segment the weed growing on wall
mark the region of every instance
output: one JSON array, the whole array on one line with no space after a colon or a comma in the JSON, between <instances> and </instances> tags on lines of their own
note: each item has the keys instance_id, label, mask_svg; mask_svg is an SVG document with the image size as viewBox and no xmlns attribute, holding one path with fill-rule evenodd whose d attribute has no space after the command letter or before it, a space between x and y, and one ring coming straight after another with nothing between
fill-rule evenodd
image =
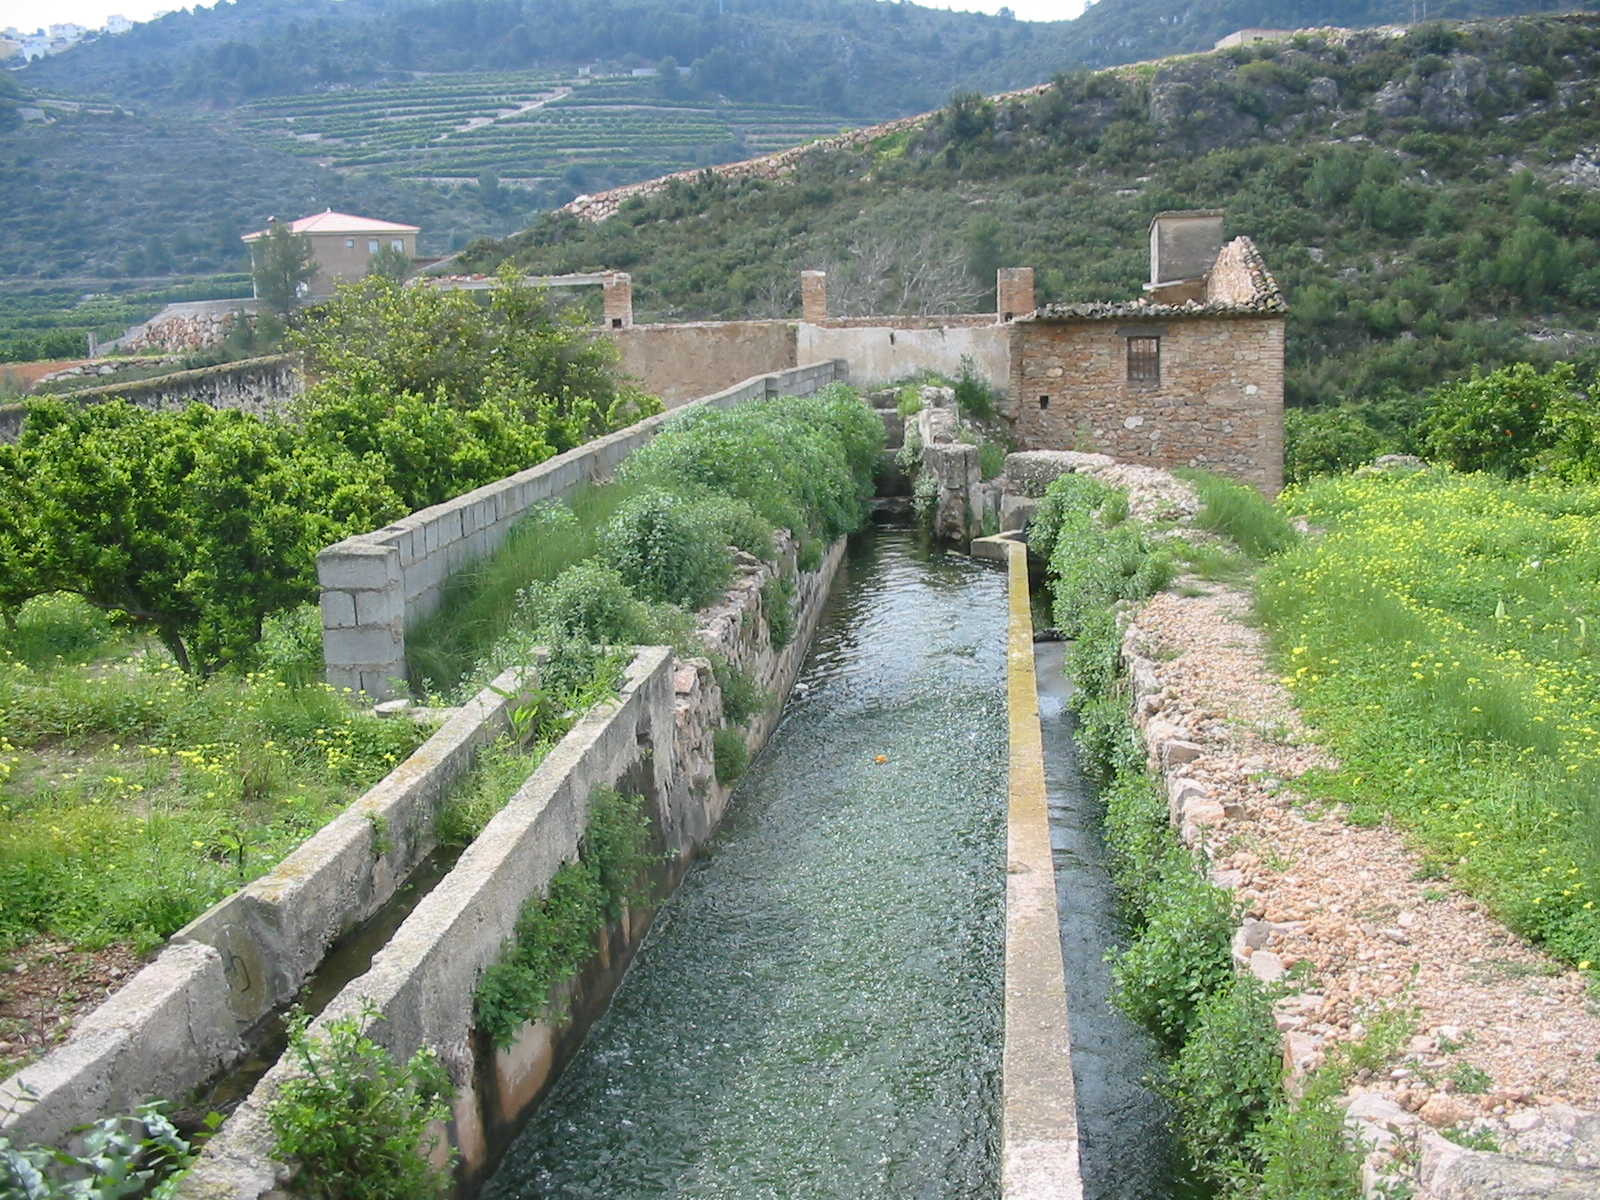
<instances>
[{"instance_id":1,"label":"weed growing on wall","mask_svg":"<svg viewBox=\"0 0 1600 1200\"><path fill-rule=\"evenodd\" d=\"M795 602L796 588L794 580L786 575L776 575L763 584L761 591L762 611L767 622L771 644L774 650L780 650L789 645L793 638L795 626Z\"/></svg>"},{"instance_id":2,"label":"weed growing on wall","mask_svg":"<svg viewBox=\"0 0 1600 1200\"><path fill-rule=\"evenodd\" d=\"M1501 919L1581 968L1600 963L1600 722L1600 672L1593 652L1600 625L1600 495L1593 487L1509 483L1484 475L1419 472L1406 475L1371 474L1320 481L1285 494L1283 506L1327 530L1268 565L1257 603L1301 712L1321 732L1343 767L1302 781L1316 794L1345 803L1356 820L1393 820L1414 834L1432 865L1487 901Z\"/></svg>"},{"instance_id":3,"label":"weed growing on wall","mask_svg":"<svg viewBox=\"0 0 1600 1200\"><path fill-rule=\"evenodd\" d=\"M745 732L741 729L730 725L717 730L713 737L714 768L718 782L726 785L737 781L745 772L748 766L749 758Z\"/></svg>"},{"instance_id":4,"label":"weed growing on wall","mask_svg":"<svg viewBox=\"0 0 1600 1200\"><path fill-rule=\"evenodd\" d=\"M295 1166L294 1192L314 1200L420 1200L448 1195L452 1183L448 1165L441 1168L432 1161L440 1146L428 1127L447 1118L454 1087L435 1050L424 1046L402 1065L368 1033L380 1014L368 1005L359 1016L331 1020L320 1038L309 1033L310 1018L300 1012L290 1020L287 1058L299 1071L281 1084L266 1113L276 1139L275 1155Z\"/></svg>"},{"instance_id":5,"label":"weed growing on wall","mask_svg":"<svg viewBox=\"0 0 1600 1200\"><path fill-rule=\"evenodd\" d=\"M539 1018L550 1007L555 987L575 975L595 952L595 936L630 905L649 900L647 870L652 863L650 822L642 798L604 789L590 795L588 822L576 861L563 864L552 877L544 895L531 898L519 916L514 935L502 949L500 959L486 971L474 995L475 1024L499 1046L509 1045L525 1022Z\"/></svg>"}]
</instances>

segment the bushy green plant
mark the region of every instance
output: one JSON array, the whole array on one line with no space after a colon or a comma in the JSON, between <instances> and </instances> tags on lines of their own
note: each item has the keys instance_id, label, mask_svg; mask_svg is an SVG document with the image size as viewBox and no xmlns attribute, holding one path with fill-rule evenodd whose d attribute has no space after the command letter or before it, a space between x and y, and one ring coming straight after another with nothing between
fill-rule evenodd
<instances>
[{"instance_id":1,"label":"bushy green plant","mask_svg":"<svg viewBox=\"0 0 1600 1200\"><path fill-rule=\"evenodd\" d=\"M980 475L983 480L989 480L997 477L1003 472L1008 451L1004 443L985 439L979 443L979 455Z\"/></svg>"},{"instance_id":2,"label":"bushy green plant","mask_svg":"<svg viewBox=\"0 0 1600 1200\"><path fill-rule=\"evenodd\" d=\"M1301 482L1319 475L1344 473L1371 462L1381 454L1395 450L1392 443L1358 413L1347 407L1321 409L1290 408L1284 412L1284 475L1289 482Z\"/></svg>"},{"instance_id":3,"label":"bushy green plant","mask_svg":"<svg viewBox=\"0 0 1600 1200\"><path fill-rule=\"evenodd\" d=\"M906 384L900 388L897 399L897 412L902 419L908 419L921 412L924 406L920 387L914 384Z\"/></svg>"},{"instance_id":4,"label":"bushy green plant","mask_svg":"<svg viewBox=\"0 0 1600 1200\"><path fill-rule=\"evenodd\" d=\"M603 645L624 645L636 641L645 619L640 604L619 571L599 561L591 559L568 567L552 583L530 585L519 604L518 618L529 626L552 627L571 637Z\"/></svg>"},{"instance_id":5,"label":"bushy green plant","mask_svg":"<svg viewBox=\"0 0 1600 1200\"><path fill-rule=\"evenodd\" d=\"M789 644L793 637L795 629L795 584L793 579L780 573L768 579L761 588L762 611L767 624L770 641L774 650L781 650Z\"/></svg>"},{"instance_id":6,"label":"bushy green plant","mask_svg":"<svg viewBox=\"0 0 1600 1200\"><path fill-rule=\"evenodd\" d=\"M1203 998L1196 1009L1192 1031L1177 1054L1161 1089L1177 1110L1180 1139L1201 1176L1222 1187L1254 1172L1259 1165L1251 1134L1282 1099L1280 1040L1267 991L1253 976L1240 975Z\"/></svg>"},{"instance_id":7,"label":"bushy green plant","mask_svg":"<svg viewBox=\"0 0 1600 1200\"><path fill-rule=\"evenodd\" d=\"M634 495L616 514L601 536L601 559L618 573L632 591L643 598L697 608L719 591L731 575L731 561L713 523L692 504L669 491L657 490Z\"/></svg>"},{"instance_id":8,"label":"bushy green plant","mask_svg":"<svg viewBox=\"0 0 1600 1200\"><path fill-rule=\"evenodd\" d=\"M991 421L995 417L998 397L994 389L983 379L971 357L963 355L960 361L960 373L954 387L955 397L958 412L963 419L984 422Z\"/></svg>"},{"instance_id":9,"label":"bushy green plant","mask_svg":"<svg viewBox=\"0 0 1600 1200\"><path fill-rule=\"evenodd\" d=\"M7 1200L122 1200L127 1197L169 1194L163 1184L190 1164L193 1148L166 1116L163 1104L150 1103L139 1106L131 1116L104 1117L73 1133L74 1149L16 1144L0 1135L0 1196ZM215 1121L208 1121L207 1128L215 1128Z\"/></svg>"},{"instance_id":10,"label":"bushy green plant","mask_svg":"<svg viewBox=\"0 0 1600 1200\"><path fill-rule=\"evenodd\" d=\"M369 1004L360 1015L330 1020L320 1037L310 1033L310 1018L302 1012L290 1018L287 1058L298 1070L281 1084L266 1113L276 1139L275 1154L295 1166L295 1192L315 1200L404 1200L448 1195L451 1185L449 1171L433 1164L438 1140L429 1127L448 1118L455 1088L435 1049L422 1046L404 1065L396 1062L390 1052L368 1034L380 1015Z\"/></svg>"},{"instance_id":11,"label":"bushy green plant","mask_svg":"<svg viewBox=\"0 0 1600 1200\"><path fill-rule=\"evenodd\" d=\"M742 726L772 703L772 695L760 686L749 672L736 667L720 655L713 658L714 675L722 695L722 709L724 720L730 725Z\"/></svg>"},{"instance_id":12,"label":"bushy green plant","mask_svg":"<svg viewBox=\"0 0 1600 1200\"><path fill-rule=\"evenodd\" d=\"M1421 437L1428 456L1465 471L1487 471L1510 477L1526 474L1541 449L1547 414L1568 409L1576 386L1572 364L1560 363L1544 374L1528 363L1517 363L1483 375L1475 370L1471 378L1446 384L1431 391Z\"/></svg>"},{"instance_id":13,"label":"bushy green plant","mask_svg":"<svg viewBox=\"0 0 1600 1200\"><path fill-rule=\"evenodd\" d=\"M1233 971L1229 946L1236 919L1230 894L1204 880L1186 851L1175 845L1158 861L1145 906L1149 921L1126 949L1114 956L1115 1003L1127 1015L1151 1032L1169 1053L1178 1051L1192 1034L1202 1000L1231 979Z\"/></svg>"},{"instance_id":14,"label":"bushy green plant","mask_svg":"<svg viewBox=\"0 0 1600 1200\"><path fill-rule=\"evenodd\" d=\"M714 768L718 783L729 784L740 778L748 767L749 756L744 732L737 727L726 726L717 730L713 736Z\"/></svg>"},{"instance_id":15,"label":"bushy green plant","mask_svg":"<svg viewBox=\"0 0 1600 1200\"><path fill-rule=\"evenodd\" d=\"M595 952L595 935L627 905L648 897L645 873L652 860L649 850L651 833L642 798L601 788L591 795L586 829L577 860L560 865L543 895L528 900L518 918L514 935L503 947L499 959L486 970L473 997L475 1022L499 1047L511 1044L522 1025L540 1016L550 1005L554 987L575 974Z\"/></svg>"},{"instance_id":16,"label":"bushy green plant","mask_svg":"<svg viewBox=\"0 0 1600 1200\"><path fill-rule=\"evenodd\" d=\"M1047 486L1029 526L1028 537L1030 550L1045 563L1051 562L1063 522L1086 515L1102 507L1111 490L1090 477L1076 474L1063 474Z\"/></svg>"}]
</instances>

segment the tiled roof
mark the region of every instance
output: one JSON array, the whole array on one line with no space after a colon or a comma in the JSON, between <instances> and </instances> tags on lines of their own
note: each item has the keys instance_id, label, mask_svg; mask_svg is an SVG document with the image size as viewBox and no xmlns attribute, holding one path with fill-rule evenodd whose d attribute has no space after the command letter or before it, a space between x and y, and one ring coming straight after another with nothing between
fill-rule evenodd
<instances>
[{"instance_id":1,"label":"tiled roof","mask_svg":"<svg viewBox=\"0 0 1600 1200\"><path fill-rule=\"evenodd\" d=\"M418 226L389 222L329 210L321 213L299 219L288 224L289 231L296 234L324 233L329 234L413 233L420 231ZM271 229L263 229L244 235L242 239L247 242L266 236Z\"/></svg>"}]
</instances>

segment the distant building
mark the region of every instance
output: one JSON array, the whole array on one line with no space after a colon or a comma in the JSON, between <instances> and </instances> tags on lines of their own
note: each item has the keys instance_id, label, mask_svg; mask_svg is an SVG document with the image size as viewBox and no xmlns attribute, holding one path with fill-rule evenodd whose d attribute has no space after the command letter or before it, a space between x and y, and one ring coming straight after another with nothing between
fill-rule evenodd
<instances>
[{"instance_id":1,"label":"distant building","mask_svg":"<svg viewBox=\"0 0 1600 1200\"><path fill-rule=\"evenodd\" d=\"M105 32L109 34L118 34L130 31L134 23L125 17L115 14L107 17L104 27Z\"/></svg>"},{"instance_id":2,"label":"distant building","mask_svg":"<svg viewBox=\"0 0 1600 1200\"><path fill-rule=\"evenodd\" d=\"M305 288L306 298L319 299L331 296L337 283L357 280L369 274L372 259L381 249L389 248L402 252L410 259L415 259L419 227L329 211L299 219L288 225L291 232L308 238L317 271ZM242 240L252 246L271 232L274 225L269 222L268 228L243 235Z\"/></svg>"},{"instance_id":3,"label":"distant building","mask_svg":"<svg viewBox=\"0 0 1600 1200\"><path fill-rule=\"evenodd\" d=\"M1297 31L1293 30L1258 28L1245 28L1224 36L1215 43L1214 51L1234 46L1245 46L1265 42L1281 41L1290 38Z\"/></svg>"},{"instance_id":4,"label":"distant building","mask_svg":"<svg viewBox=\"0 0 1600 1200\"><path fill-rule=\"evenodd\" d=\"M48 32L53 39L75 39L80 37L88 31L83 27L74 23L59 23L48 26Z\"/></svg>"}]
</instances>

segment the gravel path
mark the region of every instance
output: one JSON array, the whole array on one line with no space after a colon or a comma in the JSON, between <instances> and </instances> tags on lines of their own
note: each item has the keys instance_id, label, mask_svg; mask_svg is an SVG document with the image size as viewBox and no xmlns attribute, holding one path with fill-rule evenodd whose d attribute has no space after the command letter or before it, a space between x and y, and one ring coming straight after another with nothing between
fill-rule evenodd
<instances>
[{"instance_id":1,"label":"gravel path","mask_svg":"<svg viewBox=\"0 0 1600 1200\"><path fill-rule=\"evenodd\" d=\"M1417 1029L1403 1058L1377 1077L1358 1076L1353 1091L1365 1109L1393 1115L1389 1128L1410 1126L1410 1138L1394 1143L1413 1159L1460 1153L1425 1131L1456 1128L1491 1134L1502 1149L1517 1152L1539 1141L1535 1127L1576 1119L1565 1106L1600 1107L1600 1010L1587 996L1584 978L1513 934L1445 880L1424 878L1420 858L1396 830L1347 824L1339 811L1303 803L1290 781L1328 760L1299 722L1288 694L1268 668L1264 635L1248 624L1249 598L1238 591L1189 579L1186 590L1207 589L1203 595L1158 594L1137 615L1128 641L1153 670L1159 692L1142 703L1148 733L1193 743L1194 758L1167 771L1202 784L1222 810L1201 832L1218 882L1235 888L1250 918L1235 945L1236 957L1266 978L1303 962L1310 973L1305 992L1278 1005L1288 1058L1300 1069L1319 1062L1325 1041L1360 1037L1380 1004L1414 1011ZM1543 1191L1419 1190L1418 1195L1567 1195L1552 1183ZM1577 1186L1600 1183L1583 1170ZM1532 1158L1551 1162L1548 1152L1533 1150ZM1469 1155L1504 1163L1503 1155Z\"/></svg>"}]
</instances>

